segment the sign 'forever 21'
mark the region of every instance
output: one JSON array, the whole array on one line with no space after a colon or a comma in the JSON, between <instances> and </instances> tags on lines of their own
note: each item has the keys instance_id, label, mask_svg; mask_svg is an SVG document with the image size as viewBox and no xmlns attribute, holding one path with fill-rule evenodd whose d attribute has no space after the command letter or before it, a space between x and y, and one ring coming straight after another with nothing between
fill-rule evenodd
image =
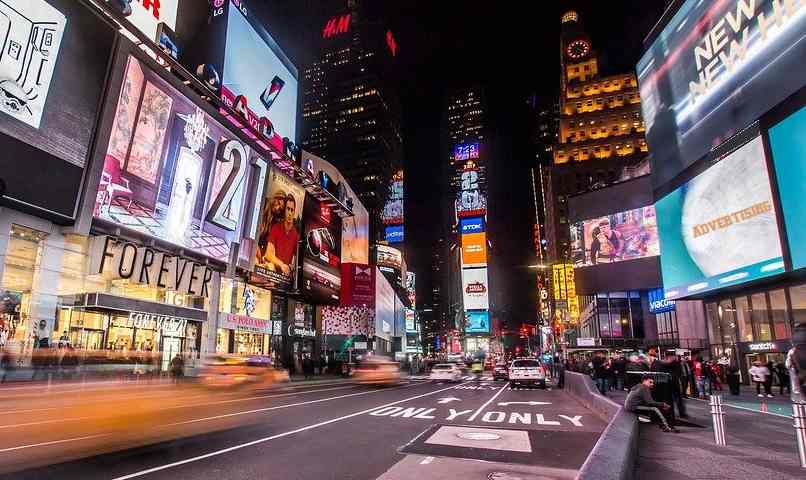
<instances>
[{"instance_id":1,"label":"sign 'forever 21'","mask_svg":"<svg viewBox=\"0 0 806 480\"><path fill-rule=\"evenodd\" d=\"M182 294L199 296L207 298L213 281L219 273L208 266L183 257L173 255L108 236L97 236L90 241L89 274L93 275L100 274L109 279L127 279L132 282L176 291Z\"/></svg>"}]
</instances>

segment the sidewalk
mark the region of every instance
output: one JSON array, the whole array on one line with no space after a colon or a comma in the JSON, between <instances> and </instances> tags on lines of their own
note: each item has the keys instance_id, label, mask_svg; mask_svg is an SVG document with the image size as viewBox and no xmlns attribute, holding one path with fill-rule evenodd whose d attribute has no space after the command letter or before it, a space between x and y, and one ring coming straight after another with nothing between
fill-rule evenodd
<instances>
[{"instance_id":1,"label":"sidewalk","mask_svg":"<svg viewBox=\"0 0 806 480\"><path fill-rule=\"evenodd\" d=\"M688 399L686 405L689 425L679 425L680 434L664 433L656 425L640 424L640 434L635 478L657 480L687 480L735 478L776 479L806 479L806 470L799 466L796 440L791 418L761 413L744 409L725 407L725 425L727 446L721 447L715 445L709 405L707 401ZM770 412L774 407L782 409L792 407L777 397L769 399ZM610 392L609 398L622 404L627 392ZM734 402L759 405L751 400L749 392L739 396Z\"/></svg>"}]
</instances>

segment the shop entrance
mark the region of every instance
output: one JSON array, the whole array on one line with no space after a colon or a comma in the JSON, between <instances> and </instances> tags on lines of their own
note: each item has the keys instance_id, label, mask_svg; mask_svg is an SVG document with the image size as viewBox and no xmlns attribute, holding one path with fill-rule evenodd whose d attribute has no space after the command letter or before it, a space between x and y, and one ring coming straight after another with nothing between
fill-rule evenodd
<instances>
[{"instance_id":1,"label":"shop entrance","mask_svg":"<svg viewBox=\"0 0 806 480\"><path fill-rule=\"evenodd\" d=\"M179 353L181 353L182 339L174 337L163 337L163 341L162 371L168 371L171 360Z\"/></svg>"}]
</instances>

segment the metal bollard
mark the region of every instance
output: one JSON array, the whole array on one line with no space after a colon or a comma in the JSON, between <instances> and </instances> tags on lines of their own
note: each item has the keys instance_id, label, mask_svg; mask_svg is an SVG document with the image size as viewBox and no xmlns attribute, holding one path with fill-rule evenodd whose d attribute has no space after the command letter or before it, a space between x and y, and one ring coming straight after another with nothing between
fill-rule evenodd
<instances>
[{"instance_id":1,"label":"metal bollard","mask_svg":"<svg viewBox=\"0 0 806 480\"><path fill-rule=\"evenodd\" d=\"M806 405L801 403L792 403L794 424L798 445L799 456L801 467L806 468Z\"/></svg>"},{"instance_id":2,"label":"metal bollard","mask_svg":"<svg viewBox=\"0 0 806 480\"><path fill-rule=\"evenodd\" d=\"M710 397L710 404L713 424L715 443L722 446L726 446L726 441L724 421L724 413L721 395L712 395Z\"/></svg>"}]
</instances>

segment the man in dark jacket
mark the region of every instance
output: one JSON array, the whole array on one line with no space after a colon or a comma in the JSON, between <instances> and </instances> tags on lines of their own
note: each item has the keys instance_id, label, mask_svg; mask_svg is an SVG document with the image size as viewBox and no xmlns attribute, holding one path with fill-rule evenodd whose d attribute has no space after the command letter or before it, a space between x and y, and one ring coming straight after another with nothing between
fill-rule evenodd
<instances>
[{"instance_id":1,"label":"man in dark jacket","mask_svg":"<svg viewBox=\"0 0 806 480\"><path fill-rule=\"evenodd\" d=\"M626 398L624 407L627 411L639 414L643 413L648 414L660 422L661 427L664 432L672 432L679 433L679 430L670 426L667 421L661 410L667 410L671 407L668 404L654 401L651 395L651 390L654 386L655 382L651 375L644 375L640 383L636 385L631 389Z\"/></svg>"}]
</instances>

